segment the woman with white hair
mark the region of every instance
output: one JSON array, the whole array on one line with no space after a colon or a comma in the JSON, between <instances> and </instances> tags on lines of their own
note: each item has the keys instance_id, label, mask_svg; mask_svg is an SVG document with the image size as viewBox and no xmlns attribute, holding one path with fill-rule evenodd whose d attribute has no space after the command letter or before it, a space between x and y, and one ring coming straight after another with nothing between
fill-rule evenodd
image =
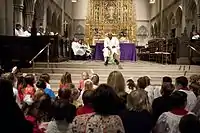
<instances>
[{"instance_id":1,"label":"woman with white hair","mask_svg":"<svg viewBox=\"0 0 200 133\"><path fill-rule=\"evenodd\" d=\"M151 113L150 115L151 108L150 104L148 100L147 92L141 89L137 89L139 90L133 90L127 97L127 110L124 111L119 114L122 120L125 130L126 133L132 133L134 130L134 133L150 133L153 127L153 123Z\"/></svg>"}]
</instances>

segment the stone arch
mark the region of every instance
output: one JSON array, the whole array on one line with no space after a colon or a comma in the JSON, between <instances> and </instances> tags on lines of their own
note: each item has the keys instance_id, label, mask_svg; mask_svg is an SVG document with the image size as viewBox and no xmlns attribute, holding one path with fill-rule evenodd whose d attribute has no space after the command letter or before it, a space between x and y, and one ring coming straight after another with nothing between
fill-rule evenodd
<instances>
[{"instance_id":1,"label":"stone arch","mask_svg":"<svg viewBox=\"0 0 200 133\"><path fill-rule=\"evenodd\" d=\"M34 8L35 2L34 4L35 0L24 0L24 8L23 13L24 23L24 27L27 28L28 26L32 26L32 22L34 13Z\"/></svg>"},{"instance_id":2,"label":"stone arch","mask_svg":"<svg viewBox=\"0 0 200 133\"><path fill-rule=\"evenodd\" d=\"M51 30L52 26L52 12L50 7L47 7L47 17L46 15L47 19L46 18L47 22L47 29L46 30L47 32L51 32L52 28Z\"/></svg>"},{"instance_id":3,"label":"stone arch","mask_svg":"<svg viewBox=\"0 0 200 133\"><path fill-rule=\"evenodd\" d=\"M57 29L57 13L55 11L52 16L52 30L54 33L58 32Z\"/></svg>"},{"instance_id":4,"label":"stone arch","mask_svg":"<svg viewBox=\"0 0 200 133\"><path fill-rule=\"evenodd\" d=\"M44 16L44 0L37 0L35 3L34 7L34 11L35 15L37 28L40 26L43 26Z\"/></svg>"},{"instance_id":5,"label":"stone arch","mask_svg":"<svg viewBox=\"0 0 200 133\"><path fill-rule=\"evenodd\" d=\"M141 25L138 29L137 34L138 32L138 36L148 37L146 36L148 36L148 32L147 27L146 27L143 25Z\"/></svg>"},{"instance_id":6,"label":"stone arch","mask_svg":"<svg viewBox=\"0 0 200 133\"><path fill-rule=\"evenodd\" d=\"M197 4L195 0L189 0L188 7L187 5L188 9L187 12L188 28L190 32L192 30L192 26L195 25L196 28L197 24L197 18L198 20L197 15Z\"/></svg>"},{"instance_id":7,"label":"stone arch","mask_svg":"<svg viewBox=\"0 0 200 133\"><path fill-rule=\"evenodd\" d=\"M157 23L154 23L154 34L157 38L158 31L157 30Z\"/></svg>"},{"instance_id":8,"label":"stone arch","mask_svg":"<svg viewBox=\"0 0 200 133\"><path fill-rule=\"evenodd\" d=\"M182 8L180 5L176 11L176 26L177 30L176 31L176 35L180 37L181 36L182 26L182 17L183 13Z\"/></svg>"},{"instance_id":9,"label":"stone arch","mask_svg":"<svg viewBox=\"0 0 200 133\"><path fill-rule=\"evenodd\" d=\"M59 15L57 21L57 27L58 33L61 33L62 23L61 15Z\"/></svg>"}]
</instances>

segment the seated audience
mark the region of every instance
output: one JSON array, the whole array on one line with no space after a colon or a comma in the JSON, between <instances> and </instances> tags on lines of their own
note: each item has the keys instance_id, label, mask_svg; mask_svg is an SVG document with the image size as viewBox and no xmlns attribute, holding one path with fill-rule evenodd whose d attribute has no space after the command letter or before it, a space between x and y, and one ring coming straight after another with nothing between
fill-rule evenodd
<instances>
[{"instance_id":1,"label":"seated audience","mask_svg":"<svg viewBox=\"0 0 200 133\"><path fill-rule=\"evenodd\" d=\"M65 133L70 131L71 129L71 124L76 114L76 107L70 103L71 92L73 92L69 89L60 89L59 92L59 98L54 102L53 107L53 120L49 122L46 133Z\"/></svg>"},{"instance_id":2,"label":"seated audience","mask_svg":"<svg viewBox=\"0 0 200 133\"><path fill-rule=\"evenodd\" d=\"M175 80L176 84L175 83L176 87L176 90L182 91L186 93L187 95L187 102L186 109L189 111L191 111L194 107L197 101L197 99L193 91L189 90L188 86L188 82L187 78L182 76L183 77L180 77L176 78L176 82Z\"/></svg>"},{"instance_id":3,"label":"seated audience","mask_svg":"<svg viewBox=\"0 0 200 133\"><path fill-rule=\"evenodd\" d=\"M150 78L148 76L144 76L144 78L146 82L146 86L145 90L148 94L149 101L152 106L152 103L154 99L154 88L151 84L150 82Z\"/></svg>"},{"instance_id":4,"label":"seated audience","mask_svg":"<svg viewBox=\"0 0 200 133\"><path fill-rule=\"evenodd\" d=\"M150 111L151 109L148 99L147 93L143 90L133 90L127 97L127 106L128 110L126 110L120 113L120 116L122 120L125 130L126 133L150 133L152 129L153 125L152 118Z\"/></svg>"},{"instance_id":5,"label":"seated audience","mask_svg":"<svg viewBox=\"0 0 200 133\"><path fill-rule=\"evenodd\" d=\"M134 79L128 79L126 83L127 83L127 86L126 91L128 94L132 92L133 90L137 89L137 87L134 81L132 80Z\"/></svg>"},{"instance_id":6,"label":"seated audience","mask_svg":"<svg viewBox=\"0 0 200 133\"><path fill-rule=\"evenodd\" d=\"M40 79L37 83L36 85L39 90L40 91L44 91L44 93L48 95L53 99L55 99L56 98L54 92L50 89L46 87L46 84L44 80Z\"/></svg>"},{"instance_id":7,"label":"seated audience","mask_svg":"<svg viewBox=\"0 0 200 133\"><path fill-rule=\"evenodd\" d=\"M161 88L159 87L157 88L155 88L154 91L154 99L155 99L162 96L161 92ZM162 81L162 85L164 83L168 83L172 84L172 78L170 77L166 76L164 77L163 77Z\"/></svg>"},{"instance_id":8,"label":"seated audience","mask_svg":"<svg viewBox=\"0 0 200 133\"><path fill-rule=\"evenodd\" d=\"M84 106L78 108L76 114L79 115L86 114L94 112L92 105L93 97L93 90L88 90L84 91L84 92L82 96L83 104Z\"/></svg>"},{"instance_id":9,"label":"seated audience","mask_svg":"<svg viewBox=\"0 0 200 133\"><path fill-rule=\"evenodd\" d=\"M93 88L96 89L98 87L99 83L99 75L97 74L92 74L91 80L93 83Z\"/></svg>"},{"instance_id":10,"label":"seated audience","mask_svg":"<svg viewBox=\"0 0 200 133\"><path fill-rule=\"evenodd\" d=\"M109 86L105 84L101 84L94 92L93 105L95 113L80 115L75 117L72 124L72 132L75 133L84 133L88 132L101 133L125 133L123 125L121 120L119 116L114 114L116 114L116 111L120 102L120 100L113 89Z\"/></svg>"},{"instance_id":11,"label":"seated audience","mask_svg":"<svg viewBox=\"0 0 200 133\"><path fill-rule=\"evenodd\" d=\"M155 124L161 114L170 110L171 109L170 96L174 90L175 89L174 85L170 83L165 82L162 84L161 91L162 96L155 99L154 100L152 105L152 109L154 122Z\"/></svg>"},{"instance_id":12,"label":"seated audience","mask_svg":"<svg viewBox=\"0 0 200 133\"><path fill-rule=\"evenodd\" d=\"M1 103L0 116L2 123L0 124L1 132L12 133L33 133L33 125L25 119L23 112L21 111L19 107L15 101L15 99L13 95L13 89L12 84L10 81L2 79L0 79L0 99Z\"/></svg>"},{"instance_id":13,"label":"seated audience","mask_svg":"<svg viewBox=\"0 0 200 133\"><path fill-rule=\"evenodd\" d=\"M117 71L114 71L110 73L107 79L107 84L113 88L116 93L120 98L122 102L121 109L123 110L125 108L125 104L123 103L126 103L127 95L128 95L125 91L125 80L121 72Z\"/></svg>"},{"instance_id":14,"label":"seated audience","mask_svg":"<svg viewBox=\"0 0 200 133\"><path fill-rule=\"evenodd\" d=\"M67 72L61 77L60 84L59 88L61 89L62 88L68 88L69 84L72 84L72 80L71 75L69 72Z\"/></svg>"},{"instance_id":15,"label":"seated audience","mask_svg":"<svg viewBox=\"0 0 200 133\"><path fill-rule=\"evenodd\" d=\"M154 133L179 133L179 131L178 126L181 119L184 115L191 114L191 112L188 112L185 108L187 104L187 94L185 92L181 91L177 91L173 92L170 98L172 102L171 101L172 109L170 111L166 112L163 113L159 118L156 124L154 131Z\"/></svg>"},{"instance_id":16,"label":"seated audience","mask_svg":"<svg viewBox=\"0 0 200 133\"><path fill-rule=\"evenodd\" d=\"M200 133L200 122L196 116L192 114L188 114L188 115L183 116L180 121L179 126L180 133Z\"/></svg>"},{"instance_id":17,"label":"seated audience","mask_svg":"<svg viewBox=\"0 0 200 133\"><path fill-rule=\"evenodd\" d=\"M45 81L46 85L47 88L50 89L51 89L50 82L50 75L46 73L43 73L40 77L40 79L43 79Z\"/></svg>"},{"instance_id":18,"label":"seated audience","mask_svg":"<svg viewBox=\"0 0 200 133\"><path fill-rule=\"evenodd\" d=\"M79 81L79 85L78 88L81 92L83 90L85 85L84 86L84 82L88 79L89 79L89 75L88 72L84 72L81 74L81 78L83 78Z\"/></svg>"},{"instance_id":19,"label":"seated audience","mask_svg":"<svg viewBox=\"0 0 200 133\"><path fill-rule=\"evenodd\" d=\"M20 103L22 103L24 98L24 93L23 95L24 87L25 83L23 74L18 74L17 77L17 82L18 80L17 85L18 94L20 99Z\"/></svg>"}]
</instances>

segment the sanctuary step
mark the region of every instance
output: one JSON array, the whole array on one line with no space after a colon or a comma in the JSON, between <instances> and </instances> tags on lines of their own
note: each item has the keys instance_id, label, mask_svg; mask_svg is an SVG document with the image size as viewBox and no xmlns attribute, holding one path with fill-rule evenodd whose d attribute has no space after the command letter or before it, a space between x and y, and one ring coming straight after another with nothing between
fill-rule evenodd
<instances>
[{"instance_id":1,"label":"sanctuary step","mask_svg":"<svg viewBox=\"0 0 200 133\"><path fill-rule=\"evenodd\" d=\"M152 85L156 86L160 86L161 85L162 77L164 76L168 76L172 77L174 82L176 77L180 76L184 76L186 73L186 77L190 78L189 77L194 74L198 74L200 71L200 66L194 66L196 65L191 66L189 71L189 66L182 67L179 71L180 65L165 65L154 63L142 61L132 62L122 62L123 69L119 70L116 65L112 65L104 66L102 61L68 61L70 62L51 63L49 64L50 68L47 68L47 63L45 62L37 62L35 65L34 69L30 68L26 68L22 69L22 72L27 73L34 73L39 76L43 73L47 73L51 76L51 80L50 82L52 87L55 92L57 92L61 76L67 71L71 73L73 82L77 87L79 82L81 78L81 73L85 71L90 73L91 75L91 69L100 76L100 83L106 83L107 78L110 72L114 71L115 70L120 71L123 73L125 80L130 79L128 78L132 77L136 83L137 79L142 76L150 76Z\"/></svg>"}]
</instances>

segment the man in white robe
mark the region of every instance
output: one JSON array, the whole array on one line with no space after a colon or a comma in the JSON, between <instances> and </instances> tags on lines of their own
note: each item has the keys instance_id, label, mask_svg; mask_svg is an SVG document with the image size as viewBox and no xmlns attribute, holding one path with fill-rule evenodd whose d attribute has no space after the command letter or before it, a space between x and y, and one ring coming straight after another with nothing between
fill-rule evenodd
<instances>
[{"instance_id":1,"label":"man in white robe","mask_svg":"<svg viewBox=\"0 0 200 133\"><path fill-rule=\"evenodd\" d=\"M105 38L104 43L104 47L103 51L104 61L105 61L104 65L107 66L110 58L113 58L116 64L118 65L119 69L123 69L122 68L120 64L120 50L119 41L115 36L114 38L111 32L110 34L109 32L108 37Z\"/></svg>"},{"instance_id":2,"label":"man in white robe","mask_svg":"<svg viewBox=\"0 0 200 133\"><path fill-rule=\"evenodd\" d=\"M24 33L26 37L30 37L31 35L31 26L27 26L29 27L27 29Z\"/></svg>"},{"instance_id":3,"label":"man in white robe","mask_svg":"<svg viewBox=\"0 0 200 133\"><path fill-rule=\"evenodd\" d=\"M15 36L25 37L24 36L24 32L21 25L20 24L16 24L15 32Z\"/></svg>"},{"instance_id":4,"label":"man in white robe","mask_svg":"<svg viewBox=\"0 0 200 133\"><path fill-rule=\"evenodd\" d=\"M76 37L72 43L72 49L75 56L77 55L82 56L84 56L86 53L86 49L82 48L82 45L79 43L77 38Z\"/></svg>"}]
</instances>

